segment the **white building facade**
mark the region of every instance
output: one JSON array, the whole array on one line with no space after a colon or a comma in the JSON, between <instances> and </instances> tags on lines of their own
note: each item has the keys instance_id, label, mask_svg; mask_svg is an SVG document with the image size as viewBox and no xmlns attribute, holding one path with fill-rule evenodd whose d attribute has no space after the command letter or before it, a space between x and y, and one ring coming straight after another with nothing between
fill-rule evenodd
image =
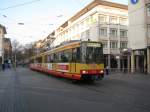
<instances>
[{"instance_id":1,"label":"white building facade","mask_svg":"<svg viewBox=\"0 0 150 112\"><path fill-rule=\"evenodd\" d=\"M2 63L4 56L3 58L4 54L3 41L4 35L6 34L6 30L5 27L0 24L0 65Z\"/></svg>"},{"instance_id":2,"label":"white building facade","mask_svg":"<svg viewBox=\"0 0 150 112\"><path fill-rule=\"evenodd\" d=\"M127 49L128 47L128 9L126 5L119 4L106 1L99 0L95 0L80 11L57 29L55 31L55 36L56 38L54 42L53 41L53 46L56 46L63 42L65 42L73 40L84 40L99 41L103 43L103 51L105 55L105 65L110 67L113 68L119 68L125 67L125 66L122 62L121 59L123 59L122 53L123 49ZM127 67L128 64L126 64L126 69Z\"/></svg>"},{"instance_id":3,"label":"white building facade","mask_svg":"<svg viewBox=\"0 0 150 112\"><path fill-rule=\"evenodd\" d=\"M150 39L150 0L129 0L129 34L129 39L130 47L132 48L131 65L131 69L133 73L136 71L144 72L146 73L150 73Z\"/></svg>"}]
</instances>

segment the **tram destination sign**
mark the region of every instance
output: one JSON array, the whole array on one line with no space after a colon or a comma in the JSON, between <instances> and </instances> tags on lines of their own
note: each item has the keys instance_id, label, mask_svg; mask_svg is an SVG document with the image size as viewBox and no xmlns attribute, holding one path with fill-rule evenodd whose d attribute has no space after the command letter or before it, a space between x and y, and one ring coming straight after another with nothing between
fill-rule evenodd
<instances>
[{"instance_id":1,"label":"tram destination sign","mask_svg":"<svg viewBox=\"0 0 150 112\"><path fill-rule=\"evenodd\" d=\"M101 43L87 43L87 46L90 47L101 47Z\"/></svg>"}]
</instances>

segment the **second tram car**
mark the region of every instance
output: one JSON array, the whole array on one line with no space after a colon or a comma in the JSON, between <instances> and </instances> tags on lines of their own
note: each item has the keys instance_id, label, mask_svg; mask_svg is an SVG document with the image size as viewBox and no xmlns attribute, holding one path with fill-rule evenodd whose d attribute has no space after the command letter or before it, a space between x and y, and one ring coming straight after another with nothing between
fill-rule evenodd
<instances>
[{"instance_id":1,"label":"second tram car","mask_svg":"<svg viewBox=\"0 0 150 112\"><path fill-rule=\"evenodd\" d=\"M34 56L30 58L31 62L30 67L33 71L34 70L47 73L53 75L68 78L78 80L90 80L94 81L95 80L102 79L104 75L103 53L102 45L103 44L99 42L89 41L76 41L74 42L66 43L65 45L61 45L48 51Z\"/></svg>"}]
</instances>

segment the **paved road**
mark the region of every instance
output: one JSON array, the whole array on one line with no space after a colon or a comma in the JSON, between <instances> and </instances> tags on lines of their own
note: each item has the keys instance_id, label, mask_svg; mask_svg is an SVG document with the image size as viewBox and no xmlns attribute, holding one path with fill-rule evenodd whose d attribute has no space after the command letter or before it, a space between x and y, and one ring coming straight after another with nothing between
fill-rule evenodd
<instances>
[{"instance_id":1,"label":"paved road","mask_svg":"<svg viewBox=\"0 0 150 112\"><path fill-rule=\"evenodd\" d=\"M0 72L0 112L150 112L150 76L148 75L136 74L132 75L124 74L115 74L107 76L101 81L97 82L93 84L82 83L74 84L69 80L49 76L39 73L31 71L25 68L21 68L16 71L11 70L7 70L4 72Z\"/></svg>"}]
</instances>

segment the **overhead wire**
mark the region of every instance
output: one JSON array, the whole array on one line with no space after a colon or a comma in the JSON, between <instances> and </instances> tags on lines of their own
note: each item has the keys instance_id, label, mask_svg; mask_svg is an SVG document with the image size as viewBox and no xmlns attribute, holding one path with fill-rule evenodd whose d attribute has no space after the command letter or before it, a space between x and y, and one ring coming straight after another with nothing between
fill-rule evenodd
<instances>
[{"instance_id":1,"label":"overhead wire","mask_svg":"<svg viewBox=\"0 0 150 112\"><path fill-rule=\"evenodd\" d=\"M34 0L32 1L26 2L19 4L14 5L4 8L0 9L0 11L8 10L9 9L18 7L30 4L40 1L41 0Z\"/></svg>"}]
</instances>

